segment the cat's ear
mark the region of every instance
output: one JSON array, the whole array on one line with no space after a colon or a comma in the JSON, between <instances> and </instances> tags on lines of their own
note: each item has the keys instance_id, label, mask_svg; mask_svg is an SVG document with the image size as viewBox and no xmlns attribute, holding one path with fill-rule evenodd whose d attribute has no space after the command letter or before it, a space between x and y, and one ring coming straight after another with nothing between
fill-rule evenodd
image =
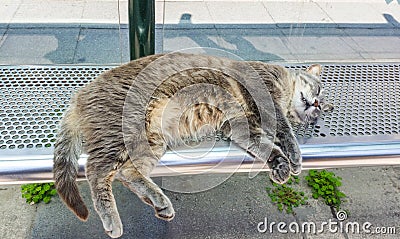
<instances>
[{"instance_id":1,"label":"cat's ear","mask_svg":"<svg viewBox=\"0 0 400 239\"><path fill-rule=\"evenodd\" d=\"M322 66L318 64L314 64L310 66L306 69L306 73L307 72L310 74L318 76L321 74L322 70Z\"/></svg>"}]
</instances>

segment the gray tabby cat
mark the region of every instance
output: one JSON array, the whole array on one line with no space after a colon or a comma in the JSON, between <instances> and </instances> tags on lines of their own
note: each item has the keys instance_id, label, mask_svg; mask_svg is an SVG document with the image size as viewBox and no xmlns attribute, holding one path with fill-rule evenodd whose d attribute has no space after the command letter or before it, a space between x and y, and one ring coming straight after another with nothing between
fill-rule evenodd
<instances>
[{"instance_id":1,"label":"gray tabby cat","mask_svg":"<svg viewBox=\"0 0 400 239\"><path fill-rule=\"evenodd\" d=\"M56 186L60 196L69 208L82 220L88 220L88 211L79 193L76 181L78 169L78 160L83 145L88 157L86 168L86 176L90 186L95 209L101 218L106 233L113 238L121 236L123 228L112 192L111 184L116 177L147 204L153 207L157 217L168 221L173 219L175 213L170 201L158 186L149 177L152 170L166 151L168 147L181 144L183 139L200 137L215 129L221 131L236 144L255 157L267 163L271 170L270 175L271 179L279 183L285 183L291 175L298 175L301 171L301 154L289 121L308 124L315 122L322 111L331 110L332 106L324 102L322 86L319 77L321 70L321 65L313 65L305 71L293 71L280 66L266 64L261 62L243 62L208 56L174 53L165 55L155 55L139 59L106 72L76 93L62 121L55 146L54 157L54 177ZM248 67L258 74L265 89L265 96L271 95L273 105L258 108L247 88L231 75L218 68L245 73ZM276 116L276 132L271 130L275 125L262 125L260 115L269 107L274 107ZM190 87L198 84L204 84L207 92L207 96ZM173 69L180 72L161 79L160 72L167 71ZM144 80L141 87L131 87L141 76ZM151 63L161 61L160 68L152 70ZM124 107L130 93L132 98L130 107ZM225 93L207 87L211 85L223 89ZM200 103L194 104L190 99L198 98ZM123 116L128 111L128 120L124 121ZM253 79L243 79L248 82ZM145 121L140 120L141 115Z\"/></svg>"}]
</instances>

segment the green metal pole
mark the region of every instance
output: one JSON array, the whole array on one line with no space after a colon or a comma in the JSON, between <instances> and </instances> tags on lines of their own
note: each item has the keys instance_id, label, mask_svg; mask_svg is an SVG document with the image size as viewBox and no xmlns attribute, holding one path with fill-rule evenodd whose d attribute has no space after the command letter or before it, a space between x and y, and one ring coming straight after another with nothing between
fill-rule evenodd
<instances>
[{"instance_id":1,"label":"green metal pole","mask_svg":"<svg viewBox=\"0 0 400 239\"><path fill-rule=\"evenodd\" d=\"M144 56L151 55L155 53L155 0L129 0L128 6L129 10L129 35L130 55L130 59L134 60Z\"/></svg>"}]
</instances>

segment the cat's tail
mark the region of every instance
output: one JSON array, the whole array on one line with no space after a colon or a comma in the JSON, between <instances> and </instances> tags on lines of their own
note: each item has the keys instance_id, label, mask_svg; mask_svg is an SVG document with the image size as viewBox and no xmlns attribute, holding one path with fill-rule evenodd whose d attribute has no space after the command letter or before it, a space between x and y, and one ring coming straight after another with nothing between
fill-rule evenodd
<instances>
[{"instance_id":1,"label":"cat's tail","mask_svg":"<svg viewBox=\"0 0 400 239\"><path fill-rule=\"evenodd\" d=\"M59 195L65 203L81 220L86 221L88 217L89 212L82 199L77 186L76 179L78 174L79 166L78 160L80 156L82 147L82 137L78 127L79 123L78 115L75 111L73 103L71 107L66 113L61 123L57 137L57 140L55 144L54 155L54 161L53 170L55 185Z\"/></svg>"}]
</instances>

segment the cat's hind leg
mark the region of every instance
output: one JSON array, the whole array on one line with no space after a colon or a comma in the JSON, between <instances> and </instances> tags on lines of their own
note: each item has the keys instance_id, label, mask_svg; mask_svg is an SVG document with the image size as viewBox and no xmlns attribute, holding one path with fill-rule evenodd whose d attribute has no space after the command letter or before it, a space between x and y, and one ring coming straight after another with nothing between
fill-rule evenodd
<instances>
[{"instance_id":1,"label":"cat's hind leg","mask_svg":"<svg viewBox=\"0 0 400 239\"><path fill-rule=\"evenodd\" d=\"M168 197L164 194L160 187L152 181L148 175L147 170L142 170L134 165L131 160L127 160L120 170L116 177L120 181L133 192L145 203L153 207L155 211L155 216L163 220L170 221L174 218L175 214L172 204ZM145 158L140 160L146 160ZM153 160L152 158L147 160ZM148 169L148 167L145 168Z\"/></svg>"},{"instance_id":2,"label":"cat's hind leg","mask_svg":"<svg viewBox=\"0 0 400 239\"><path fill-rule=\"evenodd\" d=\"M123 233L123 228L112 191L112 182L117 171L114 168L115 161L100 162L98 159L89 156L86 167L86 176L88 180L90 186L94 207L96 211L100 217L104 228L106 233L112 238L116 238L120 237Z\"/></svg>"}]
</instances>

